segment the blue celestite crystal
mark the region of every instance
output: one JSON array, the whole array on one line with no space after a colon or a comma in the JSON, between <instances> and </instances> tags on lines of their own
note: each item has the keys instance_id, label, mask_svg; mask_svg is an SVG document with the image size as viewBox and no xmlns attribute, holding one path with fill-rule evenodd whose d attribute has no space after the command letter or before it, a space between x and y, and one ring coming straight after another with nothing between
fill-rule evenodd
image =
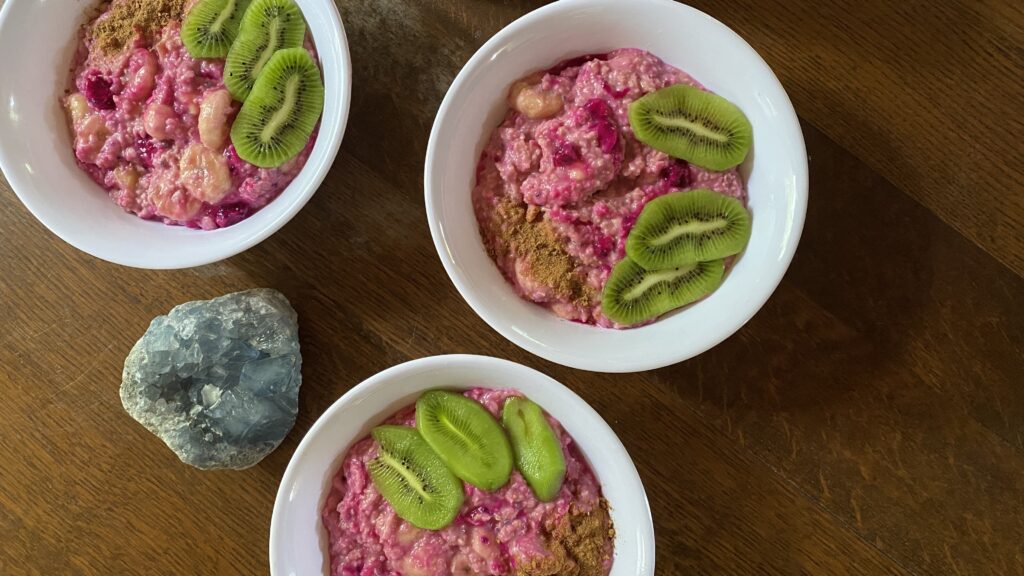
<instances>
[{"instance_id":1,"label":"blue celestite crystal","mask_svg":"<svg viewBox=\"0 0 1024 576\"><path fill-rule=\"evenodd\" d=\"M126 358L120 394L123 406L130 415L165 442L183 462L202 469L251 467L275 449L294 425L298 407L301 361L296 313L282 293L268 289L254 289L205 301L189 302L176 307L167 315L157 317Z\"/></svg>"}]
</instances>

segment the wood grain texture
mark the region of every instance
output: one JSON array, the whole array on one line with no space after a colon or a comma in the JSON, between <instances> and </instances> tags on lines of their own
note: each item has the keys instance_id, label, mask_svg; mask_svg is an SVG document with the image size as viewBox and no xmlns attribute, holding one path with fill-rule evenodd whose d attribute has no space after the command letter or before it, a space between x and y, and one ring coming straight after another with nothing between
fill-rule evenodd
<instances>
[{"instance_id":1,"label":"wood grain texture","mask_svg":"<svg viewBox=\"0 0 1024 576\"><path fill-rule=\"evenodd\" d=\"M936 215L1019 274L1024 273L1024 252L1020 248L1020 232L1024 227L1024 172L1020 155L1024 129L1024 3L1007 0L907 0L898 2L796 1L783 2L697 0L691 3L730 24L759 50L782 80L800 114L906 193L931 209Z\"/></svg>"},{"instance_id":2,"label":"wood grain texture","mask_svg":"<svg viewBox=\"0 0 1024 576\"><path fill-rule=\"evenodd\" d=\"M811 162L811 202L801 247L785 281L760 313L729 341L686 363L647 373L611 376L570 370L536 359L508 343L474 316L449 282L434 252L422 210L422 160L433 115L458 68L492 33L541 2L477 0L340 0L356 65L352 117L342 151L320 192L290 224L258 247L220 264L179 272L131 270L100 262L58 241L0 184L0 388L0 574L266 574L267 536L276 486L298 441L330 403L359 381L400 361L442 353L486 353L538 367L577 391L609 421L636 460L656 517L659 574L1024 574L1024 159L1020 156L1023 17L1019 3L992 0L939 2L698 0L694 4L738 30L764 55L787 87L802 118ZM257 467L243 472L200 472L189 468L122 411L117 393L123 358L152 318L177 304L258 286L284 291L299 313L305 373L298 422L284 444Z\"/></svg>"}]
</instances>

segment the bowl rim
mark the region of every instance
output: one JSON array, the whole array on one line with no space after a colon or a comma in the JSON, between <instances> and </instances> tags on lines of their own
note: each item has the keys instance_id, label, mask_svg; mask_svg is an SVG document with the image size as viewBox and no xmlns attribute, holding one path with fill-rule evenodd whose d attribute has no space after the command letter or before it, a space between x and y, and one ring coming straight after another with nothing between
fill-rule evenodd
<instances>
[{"instance_id":1,"label":"bowl rim","mask_svg":"<svg viewBox=\"0 0 1024 576\"><path fill-rule=\"evenodd\" d=\"M390 367L370 376L344 393L323 412L304 435L290 458L275 497L268 540L270 571L274 576L284 529L282 517L290 499L296 478L303 473L298 464L330 421L339 417L351 406L359 406L364 398L389 394L378 388L398 379L409 378L422 373L453 367L472 368L482 373L499 366L534 378L562 397L562 401L573 404L573 410L581 414L580 418L603 426L610 448L626 468L627 484L637 490L641 507L637 512L641 515L643 537L638 544L641 558L648 562L644 567L650 569L637 576L650 576L654 575L656 542L653 518L647 493L635 464L618 435L591 405L571 389L550 376L531 367L508 360L490 356L463 354L447 354L414 359ZM346 452L360 437L338 440L339 454ZM583 437L582 431L572 429L561 419L562 426L574 438ZM318 509L323 503L320 499L316 518L318 532L323 530ZM364 427L373 419L383 414L373 414L363 420ZM617 530L616 542L626 534L626 530ZM337 473L337 468L331 467L327 473L328 478ZM606 485L605 480L597 477L603 489ZM395 393L396 399L408 393ZM580 447L583 457L589 459L585 451ZM424 387L421 392L435 387Z\"/></svg>"},{"instance_id":2,"label":"bowl rim","mask_svg":"<svg viewBox=\"0 0 1024 576\"><path fill-rule=\"evenodd\" d=\"M306 205L322 184L334 163L344 138L351 106L352 65L346 30L336 3L329 0L303 0L322 3L329 17L328 25L337 35L337 42L330 42L337 51L340 83L339 122L329 129L326 146L319 155L312 154L295 178L309 171L312 175L307 187L298 191L287 208L259 228L250 231L242 227L233 231L234 226L215 230L195 230L181 226L172 227L175 233L188 234L231 234L238 237L238 241L226 243L214 242L204 250L194 250L179 254L172 258L154 262L118 253L100 253L79 236L54 225L41 216L41 200L28 191L34 187L22 179L19 172L11 169L15 160L9 159L0 146L0 169L15 195L38 222L64 242L93 257L118 265L140 269L163 270L185 269L215 263L242 253L270 237L286 224ZM0 8L0 31L12 24L7 21L15 5L25 0L7 0ZM293 186L293 180L268 206L281 198ZM93 4L87 2L79 4L79 11L90 10ZM321 118L318 142L324 132ZM323 53L322 45L317 44L318 55ZM160 222L152 222L164 226L169 226Z\"/></svg>"},{"instance_id":3,"label":"bowl rim","mask_svg":"<svg viewBox=\"0 0 1024 576\"><path fill-rule=\"evenodd\" d=\"M464 65L452 82L436 114L427 146L424 167L424 191L426 215L436 251L450 279L462 297L478 316L506 339L523 349L546 360L577 369L611 373L636 372L660 368L678 363L703 353L724 341L745 325L764 305L780 284L794 257L803 230L807 207L809 186L806 147L799 121L788 94L775 73L763 58L746 40L724 23L696 8L673 0L632 0L656 6L660 9L683 11L717 26L739 46L748 51L758 65L763 67L780 96L777 112L780 123L795 128L793 144L802 160L794 163L796 178L794 203L788 207L792 218L790 232L784 250L766 276L760 278L761 286L754 302L744 314L736 318L735 325L706 340L700 345L659 355L639 353L628 362L591 356L587 357L554 350L502 323L469 287L448 246L440 215L442 214L440 193L434 193L435 165L442 162L440 135L453 112L452 107L458 92L469 89L467 80L474 71L490 60L509 39L537 22L594 5L608 5L608 0L560 0L534 10L509 23L485 42ZM555 316L549 312L555 321L570 322ZM645 326L629 329L629 331L643 331ZM589 325L595 330L612 330Z\"/></svg>"}]
</instances>

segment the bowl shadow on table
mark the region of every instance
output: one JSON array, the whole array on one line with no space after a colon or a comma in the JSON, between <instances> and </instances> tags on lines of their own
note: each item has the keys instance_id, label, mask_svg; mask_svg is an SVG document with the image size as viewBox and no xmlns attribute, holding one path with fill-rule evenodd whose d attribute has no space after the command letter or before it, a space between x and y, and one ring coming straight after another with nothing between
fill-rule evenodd
<instances>
[{"instance_id":1,"label":"bowl shadow on table","mask_svg":"<svg viewBox=\"0 0 1024 576\"><path fill-rule=\"evenodd\" d=\"M926 297L933 281L933 260L929 257L932 214L817 130L805 124L804 129L810 161L811 192L805 228L797 254L782 284L758 315L730 339L695 359L655 372L681 396L726 411L742 401L746 410L776 413L797 410L833 410L862 383L885 374L886 367L903 362L906 342L912 341L923 318Z\"/></svg>"},{"instance_id":2,"label":"bowl shadow on table","mask_svg":"<svg viewBox=\"0 0 1024 576\"><path fill-rule=\"evenodd\" d=\"M821 460L803 453L811 449L860 442L870 444L880 439L869 428L885 416L869 413L878 395L901 395L899 373L907 371L908 346L926 320L927 298L934 280L936 259L928 255L933 249L934 216L819 131L805 124L803 128L810 160L811 193L805 227L797 254L782 284L762 310L734 336L704 354L683 363L652 372L659 382L708 424L737 442L737 450L755 452L755 458L794 482L817 482ZM793 535L775 539L794 561L806 554L806 542ZM672 559L681 568L700 568L701 556L696 552ZM653 507L660 529L677 530L660 516L656 502ZM674 537L689 542L685 532Z\"/></svg>"}]
</instances>

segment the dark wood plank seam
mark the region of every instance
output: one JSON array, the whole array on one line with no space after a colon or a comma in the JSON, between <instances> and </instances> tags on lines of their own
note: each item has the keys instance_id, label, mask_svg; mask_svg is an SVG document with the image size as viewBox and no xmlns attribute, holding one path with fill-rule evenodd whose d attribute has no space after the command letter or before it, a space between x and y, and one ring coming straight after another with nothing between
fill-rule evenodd
<instances>
[{"instance_id":1,"label":"dark wood plank seam","mask_svg":"<svg viewBox=\"0 0 1024 576\"><path fill-rule=\"evenodd\" d=\"M889 553L863 537L849 522L822 505L805 490L788 478L761 456L741 443L736 442L734 438L724 433L717 427L712 425L701 413L688 403L682 402L683 406L707 429L722 437L727 438L740 453L749 455L751 459L770 471L785 484L806 501L815 509L834 521L857 539L876 551L900 569L915 576L920 576L919 572L909 567Z\"/></svg>"}]
</instances>

